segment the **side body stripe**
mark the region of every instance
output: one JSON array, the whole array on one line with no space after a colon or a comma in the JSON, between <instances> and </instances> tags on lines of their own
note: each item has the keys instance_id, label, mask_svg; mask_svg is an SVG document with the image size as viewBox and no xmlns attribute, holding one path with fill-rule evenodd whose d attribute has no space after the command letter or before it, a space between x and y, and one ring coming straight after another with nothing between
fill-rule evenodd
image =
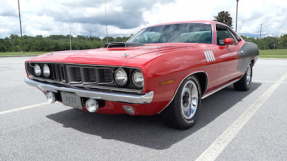
<instances>
[{"instance_id":1,"label":"side body stripe","mask_svg":"<svg viewBox=\"0 0 287 161\"><path fill-rule=\"evenodd\" d=\"M214 54L212 50L207 50L205 51L204 52L205 57L207 61L207 62L211 62L216 60Z\"/></svg>"}]
</instances>

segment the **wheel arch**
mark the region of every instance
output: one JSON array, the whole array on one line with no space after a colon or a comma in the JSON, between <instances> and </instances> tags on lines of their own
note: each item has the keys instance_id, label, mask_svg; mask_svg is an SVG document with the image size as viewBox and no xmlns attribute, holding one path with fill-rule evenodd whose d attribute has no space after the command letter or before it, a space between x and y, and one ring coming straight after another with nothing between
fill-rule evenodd
<instances>
[{"instance_id":1,"label":"wheel arch","mask_svg":"<svg viewBox=\"0 0 287 161\"><path fill-rule=\"evenodd\" d=\"M192 76L196 77L198 80L200 86L201 92L201 97L206 92L208 84L208 76L207 72L203 71L195 71L197 72L193 72L184 77L180 82L177 87L174 93L172 98L169 102L159 113L160 113L166 109L171 103L174 99L179 89L184 81L185 80Z\"/></svg>"},{"instance_id":2,"label":"wheel arch","mask_svg":"<svg viewBox=\"0 0 287 161\"><path fill-rule=\"evenodd\" d=\"M198 79L201 91L202 96L203 95L207 89L208 81L208 77L206 72L197 72L199 73L195 73L190 76L194 76Z\"/></svg>"},{"instance_id":3,"label":"wheel arch","mask_svg":"<svg viewBox=\"0 0 287 161\"><path fill-rule=\"evenodd\" d=\"M207 89L208 83L208 74L204 71L195 71L197 72L193 72L183 78L178 85L176 90L175 92L172 101L174 98L174 97L176 94L178 90L184 81L184 80L188 79L188 78L193 76L197 78L198 79L201 91L202 96L203 95Z\"/></svg>"},{"instance_id":4,"label":"wheel arch","mask_svg":"<svg viewBox=\"0 0 287 161\"><path fill-rule=\"evenodd\" d=\"M251 66L253 67L255 63L256 60L255 59L251 59Z\"/></svg>"}]
</instances>

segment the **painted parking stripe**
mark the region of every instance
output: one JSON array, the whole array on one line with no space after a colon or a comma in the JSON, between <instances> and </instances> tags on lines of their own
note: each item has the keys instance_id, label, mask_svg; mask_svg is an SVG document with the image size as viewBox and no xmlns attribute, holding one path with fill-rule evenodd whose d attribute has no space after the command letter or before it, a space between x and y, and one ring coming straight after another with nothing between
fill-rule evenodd
<instances>
[{"instance_id":1,"label":"painted parking stripe","mask_svg":"<svg viewBox=\"0 0 287 161\"><path fill-rule=\"evenodd\" d=\"M270 80L253 80L253 82L265 83L272 84L276 83L276 81ZM287 82L287 81L283 81L282 84L286 84Z\"/></svg>"},{"instance_id":2,"label":"painted parking stripe","mask_svg":"<svg viewBox=\"0 0 287 161\"><path fill-rule=\"evenodd\" d=\"M233 122L219 137L217 137L213 143L195 160L197 161L215 161L216 159L226 147L236 136L239 132L244 126L254 115L258 110L272 95L275 91L282 83L286 78L287 80L287 74L286 72L283 76L264 92L261 96L257 98L255 102L250 106L240 115L238 119Z\"/></svg>"},{"instance_id":3,"label":"painted parking stripe","mask_svg":"<svg viewBox=\"0 0 287 161\"><path fill-rule=\"evenodd\" d=\"M50 103L39 103L41 104L37 104L21 107L5 111L0 112L0 115L8 114L11 113L21 111L30 109L35 108L49 104Z\"/></svg>"}]
</instances>

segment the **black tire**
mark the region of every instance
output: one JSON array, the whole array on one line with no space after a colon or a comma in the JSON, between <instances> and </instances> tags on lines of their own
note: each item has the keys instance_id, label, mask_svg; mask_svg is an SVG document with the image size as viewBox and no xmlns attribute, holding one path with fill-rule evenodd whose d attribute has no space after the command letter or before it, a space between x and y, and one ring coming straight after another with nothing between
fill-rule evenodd
<instances>
[{"instance_id":1,"label":"black tire","mask_svg":"<svg viewBox=\"0 0 287 161\"><path fill-rule=\"evenodd\" d=\"M163 111L162 115L166 124L171 127L178 129L187 129L191 127L195 124L196 120L198 117L200 109L201 97L201 91L198 79L192 76L184 80L184 81L181 85L176 94L176 95L170 105ZM195 98L196 93L192 91L197 91L197 97L198 95L196 111L191 107L195 107L194 101L196 100L191 98ZM187 119L186 117L187 113L185 112L191 112L192 117ZM189 86L192 85L190 89L190 93L188 93L188 87L186 86ZM187 109L187 111L183 112L183 108ZM196 85L196 88L193 89L193 85ZM188 106L184 108L184 104ZM190 110L186 108L191 108ZM193 100L188 100L191 99Z\"/></svg>"},{"instance_id":2,"label":"black tire","mask_svg":"<svg viewBox=\"0 0 287 161\"><path fill-rule=\"evenodd\" d=\"M238 82L234 83L234 86L235 90L242 91L248 91L250 88L252 84L252 79L253 73L252 64L250 64L247 69L245 74L244 75Z\"/></svg>"}]
</instances>

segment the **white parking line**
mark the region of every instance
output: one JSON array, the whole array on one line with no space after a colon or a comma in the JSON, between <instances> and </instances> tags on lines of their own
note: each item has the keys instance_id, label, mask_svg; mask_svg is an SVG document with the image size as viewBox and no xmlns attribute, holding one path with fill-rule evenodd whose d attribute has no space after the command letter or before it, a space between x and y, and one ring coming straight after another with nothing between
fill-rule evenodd
<instances>
[{"instance_id":1,"label":"white parking line","mask_svg":"<svg viewBox=\"0 0 287 161\"><path fill-rule=\"evenodd\" d=\"M233 122L219 137L217 137L213 143L195 160L198 161L212 161L216 160L216 159L226 147L236 136L239 132L244 126L254 115L257 111L271 96L274 92L282 83L286 78L287 80L287 74L286 72L283 76L264 92L261 96L257 98L255 102L250 106L240 115L238 119Z\"/></svg>"},{"instance_id":2,"label":"white parking line","mask_svg":"<svg viewBox=\"0 0 287 161\"><path fill-rule=\"evenodd\" d=\"M22 107L16 108L9 110L0 112L0 116L1 115L7 114L20 111L34 108L49 104L50 103L41 103L39 104L31 105Z\"/></svg>"},{"instance_id":3,"label":"white parking line","mask_svg":"<svg viewBox=\"0 0 287 161\"><path fill-rule=\"evenodd\" d=\"M269 80L253 80L253 82L264 83L272 84L276 83L276 80L273 81ZM283 81L280 83L285 84L287 83L287 81Z\"/></svg>"}]
</instances>

